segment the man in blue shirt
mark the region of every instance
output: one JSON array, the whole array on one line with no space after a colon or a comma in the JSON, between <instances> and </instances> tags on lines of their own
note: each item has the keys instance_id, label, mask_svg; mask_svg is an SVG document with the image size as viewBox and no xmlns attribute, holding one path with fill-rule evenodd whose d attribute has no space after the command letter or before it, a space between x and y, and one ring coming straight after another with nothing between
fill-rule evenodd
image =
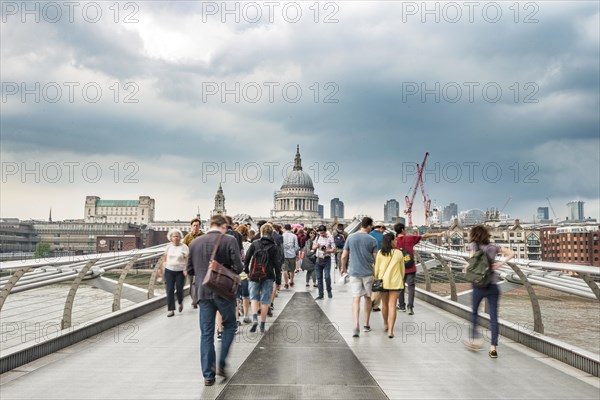
<instances>
[{"instance_id":1,"label":"man in blue shirt","mask_svg":"<svg viewBox=\"0 0 600 400\"><path fill-rule=\"evenodd\" d=\"M350 277L350 284L353 297L353 320L354 324L353 333L353 337L359 337L359 326L360 298L364 297L365 320L364 331L368 333L371 329L369 323L372 306L371 299L373 279L374 279L373 273L374 263L377 252L377 240L370 235L373 220L369 217L364 217L361 222L361 229L357 232L350 235L346 241L342 254L341 263L341 273L343 274L347 270Z\"/></svg>"},{"instance_id":2,"label":"man in blue shirt","mask_svg":"<svg viewBox=\"0 0 600 400\"><path fill-rule=\"evenodd\" d=\"M377 250L380 250L382 246L382 242L385 231L385 224L382 222L377 222L370 234L372 236L376 239L377 243Z\"/></svg>"}]
</instances>

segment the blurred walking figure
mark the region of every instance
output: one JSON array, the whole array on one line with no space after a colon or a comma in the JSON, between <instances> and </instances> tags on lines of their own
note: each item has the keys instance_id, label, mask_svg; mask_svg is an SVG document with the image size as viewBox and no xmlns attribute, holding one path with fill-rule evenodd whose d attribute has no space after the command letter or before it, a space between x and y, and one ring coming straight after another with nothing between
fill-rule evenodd
<instances>
[{"instance_id":1,"label":"blurred walking figure","mask_svg":"<svg viewBox=\"0 0 600 400\"><path fill-rule=\"evenodd\" d=\"M261 315L260 330L262 334L265 330L265 325L274 286L274 282L278 287L281 283L281 276L282 254L272 238L273 228L271 224L267 223L260 228L261 238L253 242L249 248L245 258L244 267L244 272L248 275L250 296L252 311L252 326L249 332L255 332L258 325L258 312L260 303ZM259 277L259 272L263 275Z\"/></svg>"},{"instance_id":2,"label":"blurred walking figure","mask_svg":"<svg viewBox=\"0 0 600 400\"><path fill-rule=\"evenodd\" d=\"M344 229L344 225L340 223L337 227L336 231L334 235L334 241L336 248L336 256L335 260L336 264L336 269L340 270L341 264L341 257L346 240L348 236Z\"/></svg>"},{"instance_id":3,"label":"blurred walking figure","mask_svg":"<svg viewBox=\"0 0 600 400\"><path fill-rule=\"evenodd\" d=\"M409 253L415 261L414 250L414 246L418 244L423 239L434 237L439 237L443 236L443 232L420 235L406 235L405 224L399 223L393 226L397 235L396 242L396 249L402 249ZM417 270L416 261L411 267L406 266L404 280L405 288L408 287L408 298L406 303L404 295L405 289L402 289L400 293L399 300L398 309L405 312L408 308L408 314L413 316L414 312L415 284L415 278Z\"/></svg>"},{"instance_id":4,"label":"blurred walking figure","mask_svg":"<svg viewBox=\"0 0 600 400\"><path fill-rule=\"evenodd\" d=\"M469 342L464 343L468 348L474 350L479 350L481 347L481 341L477 332L478 318L478 309L481 302L484 298L487 299L490 319L491 343L489 354L490 358L497 358L497 351L499 331L498 322L498 304L500 295L500 291L497 284L498 280L497 274L493 271L490 283L485 287L481 288L473 285L472 298L471 329ZM486 227L482 225L477 225L470 230L469 241L471 244L471 256L474 256L477 251L482 251L488 258L492 270L495 271L514 257L514 253L510 248L498 246L490 243L490 239L491 235ZM505 256L504 260L497 262L493 262L498 254Z\"/></svg>"},{"instance_id":5,"label":"blurred walking figure","mask_svg":"<svg viewBox=\"0 0 600 400\"><path fill-rule=\"evenodd\" d=\"M398 299L400 290L404 288L404 262L403 253L396 249L395 235L392 233L386 233L382 239L382 248L378 253L376 258L374 272L375 279L381 279L383 282L383 289L380 293L382 305L382 313L384 328L390 338L394 338L394 329L396 318L396 306Z\"/></svg>"},{"instance_id":6,"label":"blurred walking figure","mask_svg":"<svg viewBox=\"0 0 600 400\"><path fill-rule=\"evenodd\" d=\"M341 273L343 274L347 270L350 277L350 282L353 299L353 337L359 337L359 329L360 299L364 296L365 323L364 328L365 333L372 330L369 324L372 307L371 302L374 267L375 258L377 254L377 243L376 239L369 235L374 221L369 217L364 217L361 222L361 227L359 231L348 236L342 255Z\"/></svg>"},{"instance_id":7,"label":"blurred walking figure","mask_svg":"<svg viewBox=\"0 0 600 400\"><path fill-rule=\"evenodd\" d=\"M382 242L386 227L384 222L376 222L370 234L372 236L377 240L377 251L381 250L382 246ZM372 300L372 311L377 312L381 311L380 305L381 303L381 294L378 292L373 292L371 300Z\"/></svg>"},{"instance_id":8,"label":"blurred walking figure","mask_svg":"<svg viewBox=\"0 0 600 400\"><path fill-rule=\"evenodd\" d=\"M227 220L221 215L214 215L210 221L210 229L203 235L192 242L187 265L187 272L195 275L196 279L195 287L199 301L199 319L201 334L200 350L202 371L205 385L210 386L215 383L215 374L226 378L226 360L237 329L235 314L236 310L236 299L230 300L220 296L202 285L207 273L213 251L220 240L214 259L222 265L239 273L243 270L243 266L237 241L234 237L225 234L227 227ZM221 347L217 365L214 341L215 322L217 310L222 316L223 329Z\"/></svg>"},{"instance_id":9,"label":"blurred walking figure","mask_svg":"<svg viewBox=\"0 0 600 400\"><path fill-rule=\"evenodd\" d=\"M185 270L188 259L189 249L187 245L181 243L182 233L177 229L172 229L168 232L167 237L170 243L167 247L163 257L158 275L160 277L164 275L166 285L166 289L168 313L167 317L173 317L175 308L175 295L177 298L178 308L179 312L183 312L183 291L184 281L187 274Z\"/></svg>"},{"instance_id":10,"label":"blurred walking figure","mask_svg":"<svg viewBox=\"0 0 600 400\"><path fill-rule=\"evenodd\" d=\"M292 228L290 224L284 225L284 232L282 236L283 244L284 260L282 268L284 280L284 286L286 289L294 286L294 276L296 269L297 256L300 249L297 236L292 232Z\"/></svg>"},{"instance_id":11,"label":"blurred walking figure","mask_svg":"<svg viewBox=\"0 0 600 400\"><path fill-rule=\"evenodd\" d=\"M320 300L324 298L324 285L323 281L324 279L329 299L333 297L332 290L330 269L331 271L331 255L336 253L335 245L332 236L328 234L327 229L325 225L320 225L317 230L317 235L312 246L312 250L316 250L316 259L315 270L317 278L318 292L316 300Z\"/></svg>"},{"instance_id":12,"label":"blurred walking figure","mask_svg":"<svg viewBox=\"0 0 600 400\"><path fill-rule=\"evenodd\" d=\"M249 294L249 282L246 273L242 272L240 275L241 281L242 283L238 289L238 314L237 312L238 327L240 326L239 319L240 316L243 316L243 323L250 323L249 312L250 305ZM246 225L241 225L235 230L242 235L243 242L242 261L245 262L245 257L251 244L249 238L248 233L249 231Z\"/></svg>"},{"instance_id":13,"label":"blurred walking figure","mask_svg":"<svg viewBox=\"0 0 600 400\"><path fill-rule=\"evenodd\" d=\"M199 237L204 234L200 228L201 221L197 218L193 218L190 224L191 226L191 230L183 239L183 243L189 248L190 244L195 238ZM194 289L194 275L188 275L189 280L190 284L190 295L192 302L193 308L198 308L196 295L196 291Z\"/></svg>"},{"instance_id":14,"label":"blurred walking figure","mask_svg":"<svg viewBox=\"0 0 600 400\"><path fill-rule=\"evenodd\" d=\"M310 229L308 233L304 248L304 258L301 265L302 269L306 272L306 288L310 288L310 283L311 277L313 282L313 287L317 287L316 279L315 268L316 259L315 250L312 249L316 235L316 233L314 230Z\"/></svg>"}]
</instances>

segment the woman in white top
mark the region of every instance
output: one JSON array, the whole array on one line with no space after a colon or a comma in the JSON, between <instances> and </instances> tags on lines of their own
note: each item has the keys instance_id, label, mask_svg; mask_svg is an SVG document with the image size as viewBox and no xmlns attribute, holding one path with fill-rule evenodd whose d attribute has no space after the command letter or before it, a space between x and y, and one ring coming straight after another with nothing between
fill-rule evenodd
<instances>
[{"instance_id":1,"label":"woman in white top","mask_svg":"<svg viewBox=\"0 0 600 400\"><path fill-rule=\"evenodd\" d=\"M163 276L163 269L165 278L168 308L168 312L167 317L173 317L175 308L175 293L177 296L178 308L179 312L183 312L183 288L185 279L187 275L186 268L189 251L188 246L182 243L182 233L177 229L172 229L168 232L167 237L170 243L167 247L161 263L161 267L159 271L159 276Z\"/></svg>"}]
</instances>

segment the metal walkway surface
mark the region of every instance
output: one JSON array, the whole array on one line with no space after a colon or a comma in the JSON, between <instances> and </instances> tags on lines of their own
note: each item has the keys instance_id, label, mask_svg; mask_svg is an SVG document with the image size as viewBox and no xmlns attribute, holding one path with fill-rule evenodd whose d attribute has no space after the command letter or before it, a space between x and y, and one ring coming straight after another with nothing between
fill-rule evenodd
<instances>
[{"instance_id":1,"label":"metal walkway surface","mask_svg":"<svg viewBox=\"0 0 600 400\"><path fill-rule=\"evenodd\" d=\"M0 376L0 399L142 399L289 398L380 398L384 395L391 399L600 399L599 379L501 337L497 359L489 359L487 351L473 352L466 351L461 342L468 335L467 322L427 304L417 302L414 316L399 312L394 339L389 339L384 331L380 313L371 313L371 332L361 332L359 338L352 338L351 295L349 285L335 284L332 298L315 302L316 289L306 290L298 284L295 290L282 290L275 303L275 317L268 320L265 336L249 333L249 325L244 325L232 346L228 363L229 380L219 380L213 387L204 387L199 364L199 340L198 313L186 302L184 311L173 318L166 318L166 309L157 310L113 329L6 373ZM301 274L297 282L305 281Z\"/></svg>"},{"instance_id":2,"label":"metal walkway surface","mask_svg":"<svg viewBox=\"0 0 600 400\"><path fill-rule=\"evenodd\" d=\"M385 394L354 354L309 293L296 293L278 318L228 384L218 398L223 399L313 399L317 398L336 399L387 399Z\"/></svg>"}]
</instances>

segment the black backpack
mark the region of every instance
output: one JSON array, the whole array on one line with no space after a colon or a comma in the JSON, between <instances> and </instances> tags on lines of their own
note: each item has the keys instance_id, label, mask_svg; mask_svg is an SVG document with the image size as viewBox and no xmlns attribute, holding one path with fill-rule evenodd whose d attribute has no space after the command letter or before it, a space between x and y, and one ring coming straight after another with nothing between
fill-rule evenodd
<instances>
[{"instance_id":1,"label":"black backpack","mask_svg":"<svg viewBox=\"0 0 600 400\"><path fill-rule=\"evenodd\" d=\"M475 252L474 256L468 259L468 264L465 277L467 281L471 282L476 288L486 288L491 282L491 278L493 273L489 259L486 253L479 249Z\"/></svg>"},{"instance_id":2,"label":"black backpack","mask_svg":"<svg viewBox=\"0 0 600 400\"><path fill-rule=\"evenodd\" d=\"M269 250L275 245L264 245L258 241L257 245L258 249L254 252L248 277L250 281L256 282L260 282L264 280L267 276L267 266L269 262Z\"/></svg>"},{"instance_id":3,"label":"black backpack","mask_svg":"<svg viewBox=\"0 0 600 400\"><path fill-rule=\"evenodd\" d=\"M408 269L414 267L415 264L413 256L407 251L403 249L398 249L403 253L403 257L405 269Z\"/></svg>"},{"instance_id":4,"label":"black backpack","mask_svg":"<svg viewBox=\"0 0 600 400\"><path fill-rule=\"evenodd\" d=\"M408 251L404 250L402 246L400 246L399 249L403 254L403 258L404 262L405 270L414 267L415 263L414 258ZM402 241L402 245L404 241L404 239L403 238Z\"/></svg>"},{"instance_id":5,"label":"black backpack","mask_svg":"<svg viewBox=\"0 0 600 400\"><path fill-rule=\"evenodd\" d=\"M346 240L344 234L338 232L334 238L334 243L337 249L343 249Z\"/></svg>"}]
</instances>

